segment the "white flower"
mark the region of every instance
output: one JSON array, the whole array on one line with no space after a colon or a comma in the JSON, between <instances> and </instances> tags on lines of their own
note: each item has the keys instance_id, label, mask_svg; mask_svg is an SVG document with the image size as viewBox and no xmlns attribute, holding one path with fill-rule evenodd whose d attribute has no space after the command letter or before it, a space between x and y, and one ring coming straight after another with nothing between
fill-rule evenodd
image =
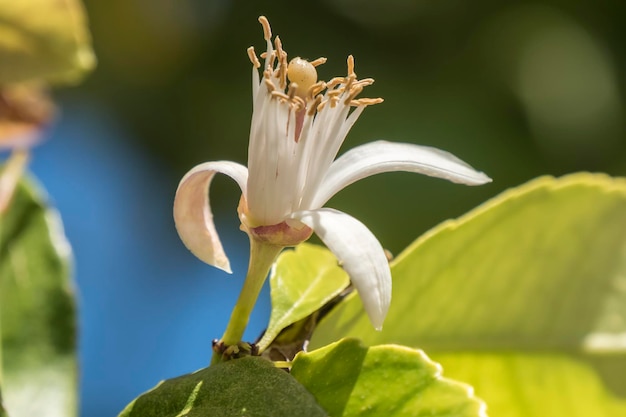
<instances>
[{"instance_id":1,"label":"white flower","mask_svg":"<svg viewBox=\"0 0 626 417\"><path fill-rule=\"evenodd\" d=\"M325 62L324 57L310 63L297 57L289 63L278 36L272 44L268 20L261 16L267 47L263 72L259 77L260 62L251 47L248 52L253 65L253 112L249 146L248 167L229 161L208 162L196 166L181 180L174 203L174 215L177 229L185 245L204 262L230 272L230 266L214 226L208 195L208 188L215 173L227 174L238 183L242 191L239 213L243 230L249 234L251 239L282 247L295 245L309 238L313 230L337 257L355 285L374 328L381 329L391 298L391 280L388 262L380 243L365 225L347 214L324 206L329 199L346 186L358 180L380 172L403 171L420 173L470 185L483 184L492 181L485 174L476 171L453 155L437 149L410 144L377 141L354 148L335 159L348 132L366 106L382 102L382 99L356 99L364 87L373 83L373 79L358 80L354 71L354 59L348 56L348 76L318 82L315 67Z\"/></svg>"}]
</instances>

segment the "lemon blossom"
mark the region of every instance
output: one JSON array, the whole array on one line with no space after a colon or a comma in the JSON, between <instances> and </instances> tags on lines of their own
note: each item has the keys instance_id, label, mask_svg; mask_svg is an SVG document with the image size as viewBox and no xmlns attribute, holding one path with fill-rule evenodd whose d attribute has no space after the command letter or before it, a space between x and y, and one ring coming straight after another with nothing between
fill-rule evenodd
<instances>
[{"instance_id":1,"label":"lemon blossom","mask_svg":"<svg viewBox=\"0 0 626 417\"><path fill-rule=\"evenodd\" d=\"M393 171L408 171L446 179L457 183L477 185L492 181L485 174L478 172L451 154L437 149L411 144L377 141L354 148L335 159L347 133L367 106L380 103L382 99L357 98L363 88L373 83L373 78L357 80L352 56L348 57L347 76L334 78L327 82L318 81L315 67L325 62L324 57L311 62L296 57L290 63L278 37L272 42L271 29L266 18L260 17L267 46L263 68L252 47L247 50L253 65L253 111L249 142L248 167L229 161L217 161L200 164L187 173L181 181L175 198L174 215L177 229L185 245L204 262L230 272L230 266L213 223L208 194L210 182L216 173L226 174L237 182L242 192L238 211L243 230L249 234L251 243L277 248L272 254L271 262L283 247L295 245L309 238L314 231L335 255L349 275L361 298L365 309L374 327L381 329L391 298L391 280L388 262L380 243L364 224L349 215L334 209L323 207L332 196L351 183L374 174Z\"/></svg>"}]
</instances>

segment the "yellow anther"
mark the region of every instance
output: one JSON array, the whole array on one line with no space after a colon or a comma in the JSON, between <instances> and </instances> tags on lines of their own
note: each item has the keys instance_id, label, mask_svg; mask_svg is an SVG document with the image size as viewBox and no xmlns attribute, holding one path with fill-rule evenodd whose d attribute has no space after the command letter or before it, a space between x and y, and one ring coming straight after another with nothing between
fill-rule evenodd
<instances>
[{"instance_id":1,"label":"yellow anther","mask_svg":"<svg viewBox=\"0 0 626 417\"><path fill-rule=\"evenodd\" d=\"M354 82L355 87L357 85L365 87L373 84L375 80L372 78L368 78L360 80Z\"/></svg>"},{"instance_id":2,"label":"yellow anther","mask_svg":"<svg viewBox=\"0 0 626 417\"><path fill-rule=\"evenodd\" d=\"M357 95L361 93L363 89L363 87L359 86L354 86L349 92L349 94L347 98L345 98L344 103L345 105L349 105L351 101L355 99Z\"/></svg>"},{"instance_id":3,"label":"yellow anther","mask_svg":"<svg viewBox=\"0 0 626 417\"><path fill-rule=\"evenodd\" d=\"M355 99L350 102L350 106L357 106L355 107L362 106L368 106L378 104L383 102L384 100L381 98L363 98L359 99Z\"/></svg>"},{"instance_id":4,"label":"yellow anther","mask_svg":"<svg viewBox=\"0 0 626 417\"><path fill-rule=\"evenodd\" d=\"M282 90L286 87L287 73L287 53L283 49L281 39L277 36L274 42L276 50L276 54L278 62L277 63L277 72L278 70L277 76L279 79L279 85Z\"/></svg>"},{"instance_id":5,"label":"yellow anther","mask_svg":"<svg viewBox=\"0 0 626 417\"><path fill-rule=\"evenodd\" d=\"M266 40L270 40L272 35L271 30L271 28L268 19L264 16L260 16L258 20L261 24L263 29L264 35L264 39Z\"/></svg>"},{"instance_id":6,"label":"yellow anther","mask_svg":"<svg viewBox=\"0 0 626 417\"><path fill-rule=\"evenodd\" d=\"M326 83L322 81L318 81L317 83L313 84L310 88L308 92L310 98L314 98L319 94L325 89L326 89Z\"/></svg>"},{"instance_id":7,"label":"yellow anther","mask_svg":"<svg viewBox=\"0 0 626 417\"><path fill-rule=\"evenodd\" d=\"M310 105L309 110L307 113L310 116L314 116L316 112L322 108L318 107L321 105L322 101L322 97L321 95L317 95L314 100L314 102Z\"/></svg>"},{"instance_id":8,"label":"yellow anther","mask_svg":"<svg viewBox=\"0 0 626 417\"><path fill-rule=\"evenodd\" d=\"M257 56L256 55L253 47L252 46L247 49L248 56L251 62L255 68L259 68L260 67L260 63Z\"/></svg>"},{"instance_id":9,"label":"yellow anther","mask_svg":"<svg viewBox=\"0 0 626 417\"><path fill-rule=\"evenodd\" d=\"M354 76L356 79L356 74L354 70L354 57L351 55L349 55L347 59L348 75L349 76L355 75Z\"/></svg>"},{"instance_id":10,"label":"yellow anther","mask_svg":"<svg viewBox=\"0 0 626 417\"><path fill-rule=\"evenodd\" d=\"M315 67L316 67L325 63L326 63L327 59L328 58L322 57L321 57L309 62Z\"/></svg>"},{"instance_id":11,"label":"yellow anther","mask_svg":"<svg viewBox=\"0 0 626 417\"><path fill-rule=\"evenodd\" d=\"M297 84L296 94L300 97L305 98L309 90L317 81L317 72L314 66L309 62L301 58L297 57L290 61L287 70L287 75L290 82Z\"/></svg>"},{"instance_id":12,"label":"yellow anther","mask_svg":"<svg viewBox=\"0 0 626 417\"><path fill-rule=\"evenodd\" d=\"M343 77L333 77L327 84L327 88L330 89L334 88L336 86L345 82L345 78Z\"/></svg>"},{"instance_id":13,"label":"yellow anther","mask_svg":"<svg viewBox=\"0 0 626 417\"><path fill-rule=\"evenodd\" d=\"M356 75L353 73L346 78L346 82L344 87L345 89L345 91L351 92L353 85L356 80Z\"/></svg>"},{"instance_id":14,"label":"yellow anther","mask_svg":"<svg viewBox=\"0 0 626 417\"><path fill-rule=\"evenodd\" d=\"M271 91L271 96L277 98L281 100L288 101L290 100L290 97L286 94L282 92L275 90L273 91Z\"/></svg>"},{"instance_id":15,"label":"yellow anther","mask_svg":"<svg viewBox=\"0 0 626 417\"><path fill-rule=\"evenodd\" d=\"M275 89L275 87L273 83L268 77L264 77L264 82L269 92L273 92Z\"/></svg>"},{"instance_id":16,"label":"yellow anther","mask_svg":"<svg viewBox=\"0 0 626 417\"><path fill-rule=\"evenodd\" d=\"M298 112L302 110L306 107L305 102L302 98L296 96L291 100L290 104L294 107L296 112Z\"/></svg>"}]
</instances>

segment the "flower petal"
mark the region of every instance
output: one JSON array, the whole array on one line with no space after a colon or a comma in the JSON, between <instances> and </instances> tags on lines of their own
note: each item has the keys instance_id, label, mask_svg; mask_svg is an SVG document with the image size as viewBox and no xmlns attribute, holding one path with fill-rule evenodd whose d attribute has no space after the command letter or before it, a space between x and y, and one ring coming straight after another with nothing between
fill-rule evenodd
<instances>
[{"instance_id":1,"label":"flower petal","mask_svg":"<svg viewBox=\"0 0 626 417\"><path fill-rule=\"evenodd\" d=\"M412 144L381 141L376 141L352 149L346 152L332 164L310 207L321 207L336 193L347 186L363 178L379 173L397 171L406 171L446 179L453 182L469 185L478 185L491 182L490 178L483 173L476 170L450 153L434 148Z\"/></svg>"},{"instance_id":2,"label":"flower petal","mask_svg":"<svg viewBox=\"0 0 626 417\"><path fill-rule=\"evenodd\" d=\"M179 184L174 202L174 217L176 228L183 243L195 256L206 263L231 273L229 261L224 251L214 225L212 213L210 207L208 188L216 173L223 173L234 179L240 187L244 196L246 195L246 187L248 175L247 167L237 163L228 161L205 162L195 167L186 174Z\"/></svg>"},{"instance_id":3,"label":"flower petal","mask_svg":"<svg viewBox=\"0 0 626 417\"><path fill-rule=\"evenodd\" d=\"M300 211L292 214L291 217L300 221L313 229L320 238L335 255L349 275L360 296L366 311L373 326L378 330L382 329L382 325L388 310L391 298L391 276L387 258L381 245L369 229L359 221L348 214L328 208Z\"/></svg>"}]
</instances>

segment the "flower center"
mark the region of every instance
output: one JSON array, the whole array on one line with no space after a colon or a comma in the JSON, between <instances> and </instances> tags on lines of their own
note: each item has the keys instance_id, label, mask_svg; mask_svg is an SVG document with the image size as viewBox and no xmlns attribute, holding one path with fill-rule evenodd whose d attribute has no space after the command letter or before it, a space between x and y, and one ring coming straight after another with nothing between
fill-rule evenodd
<instances>
[{"instance_id":1,"label":"flower center","mask_svg":"<svg viewBox=\"0 0 626 417\"><path fill-rule=\"evenodd\" d=\"M288 62L286 52L279 37L275 37L272 43L272 32L268 20L263 15L258 19L263 28L264 36L267 43L267 51L260 56L265 60L262 71L263 79L261 83L266 87L272 98L289 105L295 112L297 116L297 126L301 128L302 119L308 116L314 117L326 107L335 108L339 105L354 107L365 107L383 102L382 98L356 98L366 86L370 85L375 81L370 78L358 80L354 68L354 58L350 55L347 60L348 74L344 77L336 77L327 82L317 80L317 74L316 67L326 62L326 58L322 57L310 61L297 57ZM253 47L249 47L247 52L254 68L258 69L262 67ZM296 128L295 142L299 140L300 129Z\"/></svg>"}]
</instances>

